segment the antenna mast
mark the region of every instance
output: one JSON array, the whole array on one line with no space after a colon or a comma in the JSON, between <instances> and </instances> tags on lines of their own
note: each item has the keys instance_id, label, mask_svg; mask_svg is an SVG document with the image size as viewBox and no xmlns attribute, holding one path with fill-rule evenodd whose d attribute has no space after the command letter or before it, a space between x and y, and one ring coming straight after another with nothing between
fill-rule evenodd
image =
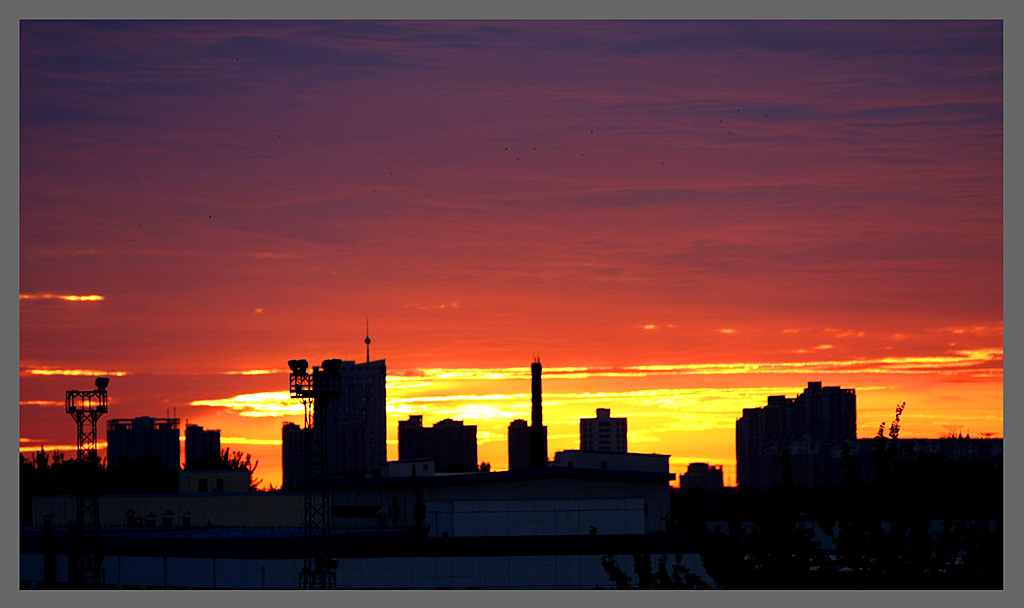
<instances>
[{"instance_id":1,"label":"antenna mast","mask_svg":"<svg viewBox=\"0 0 1024 608\"><path fill-rule=\"evenodd\" d=\"M369 346L371 342L368 331L368 315L366 318L366 336L364 341L366 345L366 362L369 363L370 359Z\"/></svg>"},{"instance_id":2,"label":"antenna mast","mask_svg":"<svg viewBox=\"0 0 1024 608\"><path fill-rule=\"evenodd\" d=\"M308 363L305 359L288 361L291 372L289 379L290 396L304 404L304 426L303 430L305 499L304 504L305 552L303 568L300 572L300 586L304 589L334 589L336 585L336 575L337 561L331 559L328 546L330 525L325 435L322 407L340 394L340 361L336 359L323 361L322 368L314 367L311 374L307 371Z\"/></svg>"},{"instance_id":3,"label":"antenna mast","mask_svg":"<svg viewBox=\"0 0 1024 608\"><path fill-rule=\"evenodd\" d=\"M76 588L96 588L104 583L103 557L98 552L99 519L98 512L98 494L96 484L96 475L99 465L97 450L97 421L107 410L107 394L108 378L100 377L95 380L96 389L90 391L66 390L66 412L75 420L77 428L77 463L81 469L77 481L76 513L75 528L69 558L69 582Z\"/></svg>"}]
</instances>

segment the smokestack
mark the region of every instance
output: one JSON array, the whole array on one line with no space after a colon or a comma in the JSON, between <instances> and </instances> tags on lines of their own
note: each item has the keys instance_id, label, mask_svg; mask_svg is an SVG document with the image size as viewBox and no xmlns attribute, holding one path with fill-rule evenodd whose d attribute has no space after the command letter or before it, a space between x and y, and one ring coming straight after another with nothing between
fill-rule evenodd
<instances>
[{"instance_id":1,"label":"smokestack","mask_svg":"<svg viewBox=\"0 0 1024 608\"><path fill-rule=\"evenodd\" d=\"M548 463L547 454L547 429L543 425L541 396L542 392L541 383L541 374L542 368L539 357L535 355L531 368L532 374L532 410L529 447L530 469L541 469L546 467Z\"/></svg>"},{"instance_id":2,"label":"smokestack","mask_svg":"<svg viewBox=\"0 0 1024 608\"><path fill-rule=\"evenodd\" d=\"M534 361L531 366L532 376L532 407L531 426L543 426L542 405L542 389L541 380L542 366L538 356L534 356Z\"/></svg>"}]
</instances>

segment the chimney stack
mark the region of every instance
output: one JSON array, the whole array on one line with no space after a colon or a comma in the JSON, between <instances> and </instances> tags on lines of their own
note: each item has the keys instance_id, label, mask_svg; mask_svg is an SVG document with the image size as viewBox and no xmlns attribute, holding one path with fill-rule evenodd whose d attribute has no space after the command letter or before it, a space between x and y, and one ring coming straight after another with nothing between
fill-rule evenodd
<instances>
[{"instance_id":1,"label":"chimney stack","mask_svg":"<svg viewBox=\"0 0 1024 608\"><path fill-rule=\"evenodd\" d=\"M538 356L534 356L534 361L531 366L532 376L532 409L531 426L543 426L542 403L542 389L541 380L542 366Z\"/></svg>"},{"instance_id":2,"label":"chimney stack","mask_svg":"<svg viewBox=\"0 0 1024 608\"><path fill-rule=\"evenodd\" d=\"M532 374L532 414L531 419L529 452L531 469L537 469L546 468L548 463L547 450L547 429L543 426L541 376L542 367L538 356L535 355L531 368Z\"/></svg>"}]
</instances>

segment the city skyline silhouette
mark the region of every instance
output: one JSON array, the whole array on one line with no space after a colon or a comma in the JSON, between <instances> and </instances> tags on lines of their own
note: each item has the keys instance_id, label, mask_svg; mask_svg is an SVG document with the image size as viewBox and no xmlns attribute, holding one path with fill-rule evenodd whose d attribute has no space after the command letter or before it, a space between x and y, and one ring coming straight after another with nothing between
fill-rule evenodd
<instances>
[{"instance_id":1,"label":"city skyline silhouette","mask_svg":"<svg viewBox=\"0 0 1024 608\"><path fill-rule=\"evenodd\" d=\"M562 450L538 463L538 447L544 446L541 366L537 356L531 366L532 420L522 424L518 448L509 425L509 457L524 464L504 472L463 460L469 441L475 461L475 428L448 419L426 430L419 415L400 428L399 461L370 460L375 413L383 414L384 361L350 362L332 359L310 369L307 360L289 360L291 394L304 405L304 429L284 434L283 455L300 454L286 469L286 491L260 491L249 458L211 444L203 429L188 427L186 451L193 454L191 465L179 470L177 419L108 420L114 463L96 459L94 434L81 432L89 415L106 413L108 378L96 378L96 391L68 391L68 410L79 426L78 457L72 461L41 451L20 463L22 589L453 589L1002 589L1002 439L917 439L900 435L903 403L872 439L855 438L856 390L810 382L798 397L768 396L765 407L745 409L737 425L737 458L742 464L739 489L723 487L721 467L691 464L677 487L670 488L669 456L625 451L626 418L615 431L607 409L580 423L580 450Z\"/></svg>"},{"instance_id":2,"label":"city skyline silhouette","mask_svg":"<svg viewBox=\"0 0 1024 608\"><path fill-rule=\"evenodd\" d=\"M61 410L63 391L87 387L93 376L111 377L109 418L174 417L221 432L222 446L252 454L267 487L281 485L281 427L302 420L283 380L290 358L363 360L367 316L373 359L388 359L387 459L397 458L397 422L421 414L426 427L448 418L476 426L480 461L505 469L507 424L531 415L525 358L538 351L545 362L545 411L549 453L578 447L578 421L602 407L628 419L631 451L671 454L670 470L679 476L694 462L722 465L726 486L735 484L735 420L770 395L794 396L810 381L858 389L857 437L866 438L905 401L905 436L939 438L957 428L973 437L1003 436L1002 24L998 21L335 22L23 21L20 26L20 449L74 449L75 426Z\"/></svg>"}]
</instances>

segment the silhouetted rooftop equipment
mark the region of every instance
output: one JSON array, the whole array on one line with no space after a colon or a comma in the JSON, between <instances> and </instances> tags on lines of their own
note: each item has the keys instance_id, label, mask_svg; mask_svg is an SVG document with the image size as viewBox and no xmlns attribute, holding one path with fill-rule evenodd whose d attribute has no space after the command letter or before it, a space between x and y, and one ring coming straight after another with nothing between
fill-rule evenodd
<instances>
[{"instance_id":1,"label":"silhouetted rooftop equipment","mask_svg":"<svg viewBox=\"0 0 1024 608\"><path fill-rule=\"evenodd\" d=\"M104 581L104 570L101 565L102 557L97 553L98 518L98 502L95 484L94 469L98 465L96 428L98 420L107 410L107 394L108 378L98 377L95 381L96 389L91 391L66 390L66 412L75 420L77 428L77 459L82 468L77 478L76 519L74 544L69 564L69 582L77 588L99 587Z\"/></svg>"},{"instance_id":2,"label":"silhouetted rooftop equipment","mask_svg":"<svg viewBox=\"0 0 1024 608\"><path fill-rule=\"evenodd\" d=\"M336 359L327 359L322 362L322 369L314 367L312 374L307 373L308 363L305 359L288 361L291 372L289 381L291 397L301 400L304 411L304 429L303 433L305 498L304 503L305 553L304 565L300 572L300 586L305 589L334 589L336 584L336 573L329 568L328 545L330 522L328 515L329 501L327 490L327 474L324 424L318 406L318 401L328 401L340 395L340 369L343 361Z\"/></svg>"}]
</instances>

